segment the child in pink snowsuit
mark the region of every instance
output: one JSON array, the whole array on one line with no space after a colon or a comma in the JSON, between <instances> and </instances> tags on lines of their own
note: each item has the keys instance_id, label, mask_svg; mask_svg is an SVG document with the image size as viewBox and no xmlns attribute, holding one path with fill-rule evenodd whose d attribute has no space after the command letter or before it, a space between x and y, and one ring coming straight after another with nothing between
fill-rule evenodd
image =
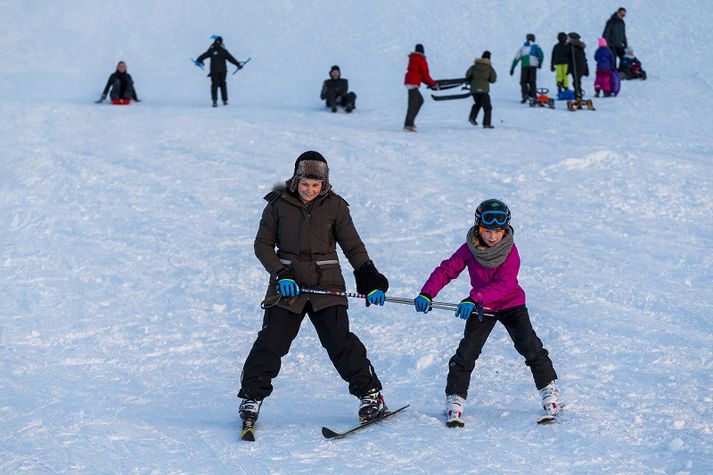
<instances>
[{"instance_id":1,"label":"child in pink snowsuit","mask_svg":"<svg viewBox=\"0 0 713 475\"><path fill-rule=\"evenodd\" d=\"M432 273L414 302L417 312L427 313L430 309L432 299L467 267L470 276L471 292L458 306L456 316L466 320L464 336L449 363L446 390L446 402L447 426L461 427L465 424L461 418L472 372L486 340L498 321L503 324L510 336L516 349L525 359L526 365L530 367L537 388L541 393L543 405L548 414L553 415L559 411L558 389L555 382L557 376L548 353L532 327L526 306L525 294L517 279L520 266L520 257L513 239L514 231L510 224L511 213L506 204L499 200L490 199L481 203L476 210L474 226L468 231L465 243L461 245L451 257L443 261ZM485 316L477 312L482 306L494 316Z\"/></svg>"},{"instance_id":2,"label":"child in pink snowsuit","mask_svg":"<svg viewBox=\"0 0 713 475\"><path fill-rule=\"evenodd\" d=\"M611 82L611 71L614 67L615 59L613 52L608 48L606 40L603 38L599 38L599 48L595 51L596 69L596 77L594 85L595 92L595 96L599 97L602 90L605 98L611 96L612 89Z\"/></svg>"}]
</instances>

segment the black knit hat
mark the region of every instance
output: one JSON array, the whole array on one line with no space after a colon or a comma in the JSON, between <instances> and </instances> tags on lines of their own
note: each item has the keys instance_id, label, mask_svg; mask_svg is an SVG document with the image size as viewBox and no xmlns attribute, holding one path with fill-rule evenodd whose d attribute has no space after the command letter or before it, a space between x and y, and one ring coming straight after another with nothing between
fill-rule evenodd
<instances>
[{"instance_id":1,"label":"black knit hat","mask_svg":"<svg viewBox=\"0 0 713 475\"><path fill-rule=\"evenodd\" d=\"M337 65L333 65L330 69L330 73L336 70L336 71L340 71L340 67Z\"/></svg>"},{"instance_id":2,"label":"black knit hat","mask_svg":"<svg viewBox=\"0 0 713 475\"><path fill-rule=\"evenodd\" d=\"M483 52L481 58L490 59L491 57L491 52L487 50Z\"/></svg>"},{"instance_id":3,"label":"black knit hat","mask_svg":"<svg viewBox=\"0 0 713 475\"><path fill-rule=\"evenodd\" d=\"M326 160L319 152L313 151L306 151L299 156L296 160L293 175L290 181L289 186L290 191L295 192L300 180L304 178L310 179L321 180L323 184L320 195L326 194L331 188L329 181L329 168Z\"/></svg>"},{"instance_id":4,"label":"black knit hat","mask_svg":"<svg viewBox=\"0 0 713 475\"><path fill-rule=\"evenodd\" d=\"M423 45L419 43L415 45L415 52L422 53L420 54L425 54L425 51Z\"/></svg>"},{"instance_id":5,"label":"black knit hat","mask_svg":"<svg viewBox=\"0 0 713 475\"><path fill-rule=\"evenodd\" d=\"M526 36L526 40L531 42L535 42L535 35L531 33L528 33Z\"/></svg>"}]
</instances>

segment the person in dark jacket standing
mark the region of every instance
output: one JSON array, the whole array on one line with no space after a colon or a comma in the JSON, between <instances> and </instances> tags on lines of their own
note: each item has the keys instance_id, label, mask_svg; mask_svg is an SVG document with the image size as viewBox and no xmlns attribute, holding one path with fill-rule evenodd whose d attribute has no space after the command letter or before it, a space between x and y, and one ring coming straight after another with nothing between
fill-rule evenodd
<instances>
[{"instance_id":1,"label":"person in dark jacket standing","mask_svg":"<svg viewBox=\"0 0 713 475\"><path fill-rule=\"evenodd\" d=\"M491 55L490 51L484 51L481 58L476 59L474 63L466 72L466 82L470 84L470 90L474 100L474 104L471 109L469 121L472 125L477 126L477 116L482 107L484 111L483 127L487 129L494 128L491 123L492 108L489 94L490 84L495 83L497 79L497 75L491 63Z\"/></svg>"},{"instance_id":2,"label":"person in dark jacket standing","mask_svg":"<svg viewBox=\"0 0 713 475\"><path fill-rule=\"evenodd\" d=\"M124 61L119 61L115 72L111 74L99 99L95 103L102 103L106 98L111 88L110 97L112 103L119 104L128 104L132 98L135 102L140 102L137 96L134 86L132 77L128 74L126 65Z\"/></svg>"},{"instance_id":3,"label":"person in dark jacket standing","mask_svg":"<svg viewBox=\"0 0 713 475\"><path fill-rule=\"evenodd\" d=\"M521 61L521 76L520 81L522 98L521 103L536 100L537 88L536 82L537 73L537 69L541 68L544 58L543 50L535 43L535 35L531 33L526 35L526 42L518 49L510 69L510 75L513 76L516 65Z\"/></svg>"},{"instance_id":4,"label":"person in dark jacket standing","mask_svg":"<svg viewBox=\"0 0 713 475\"><path fill-rule=\"evenodd\" d=\"M626 27L624 19L627 12L624 7L620 7L609 19L606 23L602 36L606 41L608 46L617 58L621 61L628 45L625 28Z\"/></svg>"},{"instance_id":5,"label":"person in dark jacket standing","mask_svg":"<svg viewBox=\"0 0 713 475\"><path fill-rule=\"evenodd\" d=\"M569 88L568 72L571 55L571 50L570 45L567 44L568 38L566 33L560 32L557 37L558 42L554 46L552 51L550 68L556 75L556 82L558 90L558 93Z\"/></svg>"},{"instance_id":6,"label":"person in dark jacket standing","mask_svg":"<svg viewBox=\"0 0 713 475\"><path fill-rule=\"evenodd\" d=\"M195 63L203 68L203 61L210 57L210 71L209 76L211 79L211 95L213 107L217 107L217 91L220 87L222 101L224 105L228 106L228 97L226 80L227 74L227 66L226 61L231 63L240 68L242 67L241 63L236 60L224 46L222 37L218 36L212 36L213 42L206 52L196 58Z\"/></svg>"},{"instance_id":7,"label":"person in dark jacket standing","mask_svg":"<svg viewBox=\"0 0 713 475\"><path fill-rule=\"evenodd\" d=\"M337 111L337 105L342 105L347 113L351 113L355 108L356 94L353 92L349 92L348 80L341 77L341 72L338 64L331 67L329 74L331 79L325 80L322 87L320 98L326 102L326 106L330 108L333 113Z\"/></svg>"},{"instance_id":8,"label":"person in dark jacket standing","mask_svg":"<svg viewBox=\"0 0 713 475\"><path fill-rule=\"evenodd\" d=\"M404 131L416 132L415 119L424 101L419 89L422 82L434 89L439 89L438 84L431 78L423 44L415 44L415 51L409 54L409 61L404 81L404 83L408 91L408 106L404 126Z\"/></svg>"},{"instance_id":9,"label":"person in dark jacket standing","mask_svg":"<svg viewBox=\"0 0 713 475\"><path fill-rule=\"evenodd\" d=\"M286 355L305 315L309 317L332 362L342 378L349 383L349 392L360 399L359 416L362 422L373 419L387 411L381 392L382 386L368 358L363 343L349 329L346 297L310 294L300 291L301 287L323 290L344 291L345 285L336 248L338 243L353 268L358 292L367 295L367 304L383 305L389 285L386 277L379 273L371 260L351 218L347 202L332 190L329 180L329 169L326 159L316 151L306 151L297 158L292 177L264 197L267 202L254 243L255 254L270 275L264 304L265 312L262 327L244 364L238 397L243 399L239 410L242 420L251 424L257 420L261 403L274 390L271 381L278 375L282 357Z\"/></svg>"},{"instance_id":10,"label":"person in dark jacket standing","mask_svg":"<svg viewBox=\"0 0 713 475\"><path fill-rule=\"evenodd\" d=\"M577 99L581 99L583 95L581 84L581 80L582 76L589 77L589 70L585 52L586 44L582 41L580 35L577 33L573 32L568 35L569 39L571 55L569 67L570 73L572 75L574 92Z\"/></svg>"}]
</instances>

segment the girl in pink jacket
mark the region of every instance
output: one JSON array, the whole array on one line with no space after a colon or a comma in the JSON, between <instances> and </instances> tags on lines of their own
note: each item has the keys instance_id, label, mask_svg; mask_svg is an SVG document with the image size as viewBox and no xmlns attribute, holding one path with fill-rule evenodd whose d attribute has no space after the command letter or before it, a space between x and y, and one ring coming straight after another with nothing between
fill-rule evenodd
<instances>
[{"instance_id":1,"label":"girl in pink jacket","mask_svg":"<svg viewBox=\"0 0 713 475\"><path fill-rule=\"evenodd\" d=\"M510 336L516 349L525 359L525 363L531 369L536 385L542 397L543 406L548 415L554 416L560 409L556 382L557 376L548 353L532 327L526 306L525 294L517 279L520 266L520 257L513 239L514 231L510 224L511 213L506 204L496 199L489 199L479 204L475 214L475 225L468 231L466 241L451 257L443 261L432 273L414 302L417 311L425 314L430 310L432 301L441 289L458 276L467 266L472 287L468 297L460 302L455 315L466 320L464 335L454 356L450 359L446 390L446 405L447 425L451 427L464 427L463 408L475 363L488 337L497 321L503 324ZM495 316L482 316L483 307Z\"/></svg>"}]
</instances>

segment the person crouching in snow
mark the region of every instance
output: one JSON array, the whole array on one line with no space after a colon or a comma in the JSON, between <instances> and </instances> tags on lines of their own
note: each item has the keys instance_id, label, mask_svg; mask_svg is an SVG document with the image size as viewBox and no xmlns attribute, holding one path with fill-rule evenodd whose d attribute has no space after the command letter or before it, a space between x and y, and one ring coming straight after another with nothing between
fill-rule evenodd
<instances>
[{"instance_id":1,"label":"person crouching in snow","mask_svg":"<svg viewBox=\"0 0 713 475\"><path fill-rule=\"evenodd\" d=\"M422 44L416 44L414 52L409 54L409 62L407 68L407 72L405 76L404 83L408 91L408 106L404 124L404 130L410 132L416 132L415 119L424 101L419 89L422 82L434 89L438 90L440 86L431 78L423 46Z\"/></svg>"},{"instance_id":2,"label":"person crouching in snow","mask_svg":"<svg viewBox=\"0 0 713 475\"><path fill-rule=\"evenodd\" d=\"M349 383L349 392L360 399L359 417L362 422L375 419L387 411L381 392L382 386L367 356L366 349L357 336L350 332L346 297L300 293L300 286L323 290L346 291L336 249L337 243L354 269L357 292L367 295L368 304L383 305L389 285L387 279L375 267L352 221L347 202L332 190L329 180L329 169L326 159L318 152L306 151L297 158L292 177L264 197L267 202L254 243L255 254L270 275L264 306L265 312L262 327L244 364L238 397L242 399L238 413L244 422L257 420L261 404L273 391L272 381L279 373L282 357L286 355L304 317L308 315L333 364L342 378Z\"/></svg>"},{"instance_id":3,"label":"person crouching in snow","mask_svg":"<svg viewBox=\"0 0 713 475\"><path fill-rule=\"evenodd\" d=\"M470 89L474 102L470 112L469 121L472 125L477 126L477 117L481 107L484 109L483 128L492 129L491 121L492 109L489 93L489 85L496 82L497 76L490 59L491 55L490 51L485 51L480 58L475 60L474 65L471 66L466 73L466 82L470 84Z\"/></svg>"},{"instance_id":4,"label":"person crouching in snow","mask_svg":"<svg viewBox=\"0 0 713 475\"><path fill-rule=\"evenodd\" d=\"M337 106L342 105L347 113L351 113L355 108L356 94L353 92L349 92L348 80L341 77L341 72L338 64L331 67L329 74L331 79L325 80L322 87L320 98L326 102L326 106L330 108L333 113L337 112Z\"/></svg>"},{"instance_id":5,"label":"person crouching in snow","mask_svg":"<svg viewBox=\"0 0 713 475\"><path fill-rule=\"evenodd\" d=\"M525 358L525 364L530 367L545 410L549 414L556 414L559 410L559 401L555 370L546 350L532 327L526 306L526 296L517 279L520 266L520 258L514 240L514 230L510 224L511 214L506 204L496 199L488 199L478 206L475 213L475 225L468 231L465 243L449 258L443 261L432 273L414 302L417 312L427 313L430 309L432 299L467 267L472 288L469 295L461 301L455 315L466 320L464 335L455 354L450 360L446 388L446 403L447 425L454 427L464 427L462 415L474 366L489 335L497 322L503 324L511 338L517 351ZM495 315L481 318L471 312L482 305Z\"/></svg>"},{"instance_id":6,"label":"person crouching in snow","mask_svg":"<svg viewBox=\"0 0 713 475\"><path fill-rule=\"evenodd\" d=\"M133 80L131 76L127 71L127 67L125 61L119 61L115 72L111 74L99 99L95 103L101 103L106 99L108 93L113 104L129 104L132 99L136 102L140 102L135 91Z\"/></svg>"},{"instance_id":7,"label":"person crouching in snow","mask_svg":"<svg viewBox=\"0 0 713 475\"><path fill-rule=\"evenodd\" d=\"M597 40L599 46L595 53L596 69L596 76L594 86L596 98L600 96L600 92L603 92L604 97L610 97L612 92L611 79L611 71L614 67L615 61L615 57L611 50L607 45L606 39L601 37Z\"/></svg>"}]
</instances>

